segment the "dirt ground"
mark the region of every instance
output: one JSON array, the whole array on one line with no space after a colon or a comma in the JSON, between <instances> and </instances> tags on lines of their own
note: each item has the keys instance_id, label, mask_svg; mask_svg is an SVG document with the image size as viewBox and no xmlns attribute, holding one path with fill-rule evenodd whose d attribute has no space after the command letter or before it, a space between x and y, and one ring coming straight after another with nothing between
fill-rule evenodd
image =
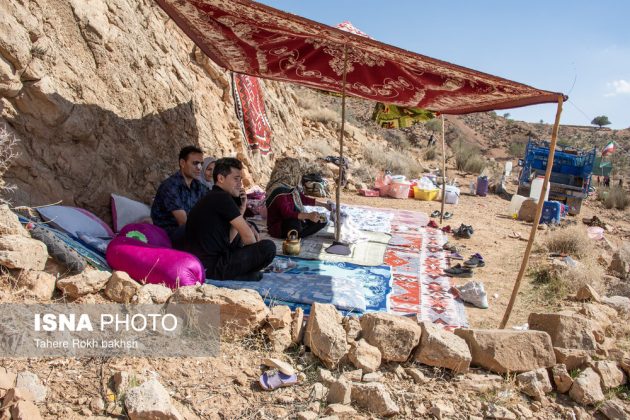
<instances>
[{"instance_id":1,"label":"dirt ground","mask_svg":"<svg viewBox=\"0 0 630 420\"><path fill-rule=\"evenodd\" d=\"M473 280L483 282L488 295L489 309L480 309L467 304L466 311L471 327L482 328L497 328L505 313L528 241L511 238L507 236L517 231L524 238L529 238L532 224L514 220L506 215L509 202L497 195L489 194L485 197L470 195L469 183L474 177L447 171L450 177L455 177L460 185L461 196L457 205L445 204L445 210L453 213L452 219L443 221L442 226L450 225L454 229L462 224L473 225L474 233L470 239L457 239L451 234L448 239L466 248L462 254L465 258L477 252L481 253L486 262L485 267L475 269ZM579 216L568 216L567 221L586 227L582 222L582 218L597 215L614 228L613 233L606 233L607 240L618 245L629 232L628 213L617 210L607 210L590 197L583 205ZM435 210L440 210L441 203L407 199L402 200L377 197L366 197L347 193L342 195L342 202L377 207L404 209L424 212L429 214ZM521 284L520 291L507 327L521 325L527 322L528 315L533 311L543 308L549 304L538 299L529 277L525 276ZM529 266L546 257L536 252L548 232L538 231ZM507 183L508 192L515 193L516 187L511 178ZM463 284L471 279L453 278L454 284ZM439 225L439 217L436 221Z\"/></svg>"}]
</instances>

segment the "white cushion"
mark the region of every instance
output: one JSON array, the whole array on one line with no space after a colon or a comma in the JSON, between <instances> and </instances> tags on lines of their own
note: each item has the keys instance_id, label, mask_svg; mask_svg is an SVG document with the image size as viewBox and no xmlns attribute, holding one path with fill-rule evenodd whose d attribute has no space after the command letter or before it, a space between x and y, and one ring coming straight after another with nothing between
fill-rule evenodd
<instances>
[{"instance_id":1,"label":"white cushion","mask_svg":"<svg viewBox=\"0 0 630 420\"><path fill-rule=\"evenodd\" d=\"M145 221L145 219L150 219L151 214L151 210L149 206L143 203L121 196L115 194L111 194L111 206L114 231L118 232L127 224Z\"/></svg>"},{"instance_id":2,"label":"white cushion","mask_svg":"<svg viewBox=\"0 0 630 420\"><path fill-rule=\"evenodd\" d=\"M95 237L107 238L111 238L115 235L112 230L107 224L94 214L84 209L66 206L50 206L37 209L42 218L54 226L64 231L76 239L78 239L78 232L82 232Z\"/></svg>"}]
</instances>

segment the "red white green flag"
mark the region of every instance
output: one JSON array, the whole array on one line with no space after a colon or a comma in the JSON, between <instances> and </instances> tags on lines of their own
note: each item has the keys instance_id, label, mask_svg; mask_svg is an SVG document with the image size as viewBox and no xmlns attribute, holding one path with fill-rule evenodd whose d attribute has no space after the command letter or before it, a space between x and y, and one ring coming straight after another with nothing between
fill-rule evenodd
<instances>
[{"instance_id":1,"label":"red white green flag","mask_svg":"<svg viewBox=\"0 0 630 420\"><path fill-rule=\"evenodd\" d=\"M602 156L606 156L612 154L615 150L615 144L613 140L606 145L602 151Z\"/></svg>"}]
</instances>

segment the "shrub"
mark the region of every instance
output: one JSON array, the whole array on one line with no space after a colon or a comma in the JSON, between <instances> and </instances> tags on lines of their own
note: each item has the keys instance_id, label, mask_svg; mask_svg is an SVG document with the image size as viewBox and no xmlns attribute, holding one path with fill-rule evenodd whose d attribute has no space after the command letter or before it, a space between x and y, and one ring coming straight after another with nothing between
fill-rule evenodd
<instances>
[{"instance_id":1,"label":"shrub","mask_svg":"<svg viewBox=\"0 0 630 420\"><path fill-rule=\"evenodd\" d=\"M425 160L434 160L437 156L437 151L435 147L430 147L425 151L424 156Z\"/></svg>"},{"instance_id":2,"label":"shrub","mask_svg":"<svg viewBox=\"0 0 630 420\"><path fill-rule=\"evenodd\" d=\"M545 240L544 245L548 251L554 253L567 254L579 259L587 256L592 253L592 248L591 241L588 237L586 231L580 226L572 226L564 228L558 229L550 233Z\"/></svg>"},{"instance_id":3,"label":"shrub","mask_svg":"<svg viewBox=\"0 0 630 420\"><path fill-rule=\"evenodd\" d=\"M481 173L486 166L486 160L481 155L479 148L470 144L460 140L453 146L457 170L478 174Z\"/></svg>"},{"instance_id":4,"label":"shrub","mask_svg":"<svg viewBox=\"0 0 630 420\"><path fill-rule=\"evenodd\" d=\"M524 157L526 147L527 143L527 139L516 139L509 142L508 150L511 156L519 158L520 157Z\"/></svg>"},{"instance_id":5,"label":"shrub","mask_svg":"<svg viewBox=\"0 0 630 420\"><path fill-rule=\"evenodd\" d=\"M419 174L425 171L424 167L415 159L407 153L405 153L395 150L390 150L379 147L366 147L363 154L368 164L377 172L388 170L395 174L402 174L409 178L417 178Z\"/></svg>"},{"instance_id":6,"label":"shrub","mask_svg":"<svg viewBox=\"0 0 630 420\"><path fill-rule=\"evenodd\" d=\"M333 122L340 122L340 114L334 111L327 108L315 107L316 108L307 109L305 113L304 112L304 117L311 120L324 123Z\"/></svg>"},{"instance_id":7,"label":"shrub","mask_svg":"<svg viewBox=\"0 0 630 420\"><path fill-rule=\"evenodd\" d=\"M338 153L326 140L322 139L311 139L308 144L308 148L312 151L315 157L324 157L333 155L337 155Z\"/></svg>"},{"instance_id":8,"label":"shrub","mask_svg":"<svg viewBox=\"0 0 630 420\"><path fill-rule=\"evenodd\" d=\"M615 208L621 210L625 210L630 203L630 197L626 191L622 187L617 186L604 190L599 193L598 199L603 202L604 206L608 209Z\"/></svg>"},{"instance_id":9,"label":"shrub","mask_svg":"<svg viewBox=\"0 0 630 420\"><path fill-rule=\"evenodd\" d=\"M424 125L426 129L434 133L441 133L442 131L442 124L441 119L435 118L426 122Z\"/></svg>"},{"instance_id":10,"label":"shrub","mask_svg":"<svg viewBox=\"0 0 630 420\"><path fill-rule=\"evenodd\" d=\"M384 136L385 140L394 148L399 150L403 150L410 149L411 145L407 137L403 132L393 129L387 129Z\"/></svg>"}]
</instances>

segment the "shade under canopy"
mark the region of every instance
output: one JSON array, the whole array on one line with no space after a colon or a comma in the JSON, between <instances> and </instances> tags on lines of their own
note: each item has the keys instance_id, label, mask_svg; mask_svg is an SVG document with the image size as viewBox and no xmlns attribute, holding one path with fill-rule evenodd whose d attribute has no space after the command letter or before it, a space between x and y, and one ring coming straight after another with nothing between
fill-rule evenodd
<instances>
[{"instance_id":1,"label":"shade under canopy","mask_svg":"<svg viewBox=\"0 0 630 420\"><path fill-rule=\"evenodd\" d=\"M294 83L336 92L342 92L344 55L344 45L348 48L348 60L346 94L380 102L410 107L419 107L445 114L460 114L518 107L543 103L556 103L560 94L535 88L394 47L363 36L338 29L248 0L155 0L181 29L217 64L232 71L269 79Z\"/></svg>"}]
</instances>

